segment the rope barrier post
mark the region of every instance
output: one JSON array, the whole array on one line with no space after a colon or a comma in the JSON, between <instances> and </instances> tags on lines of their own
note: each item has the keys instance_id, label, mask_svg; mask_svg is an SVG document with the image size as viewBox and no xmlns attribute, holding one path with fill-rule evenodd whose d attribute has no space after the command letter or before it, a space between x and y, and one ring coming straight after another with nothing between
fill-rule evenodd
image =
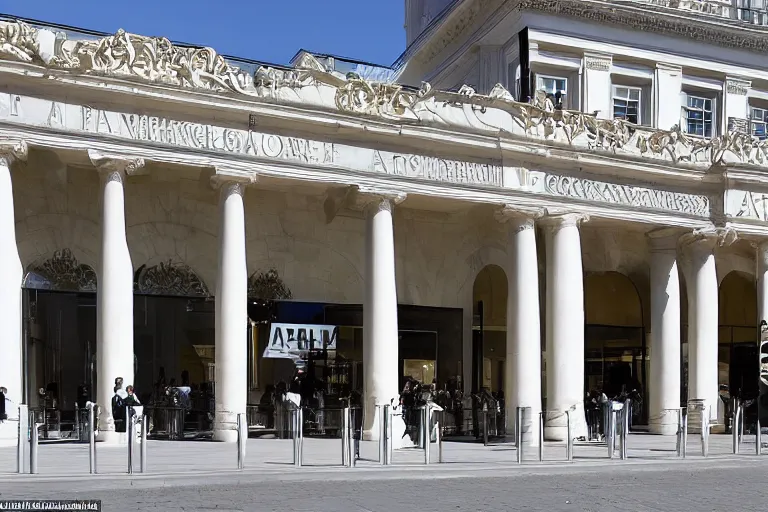
<instances>
[{"instance_id":1,"label":"rope barrier post","mask_svg":"<svg viewBox=\"0 0 768 512\"><path fill-rule=\"evenodd\" d=\"M38 474L38 459L39 437L39 428L43 424L38 422L34 411L29 413L29 424L31 429L30 434L30 474Z\"/></svg>"},{"instance_id":2,"label":"rope barrier post","mask_svg":"<svg viewBox=\"0 0 768 512\"><path fill-rule=\"evenodd\" d=\"M702 457L708 457L709 425L709 406L702 406L701 411L701 435Z\"/></svg>"},{"instance_id":3,"label":"rope barrier post","mask_svg":"<svg viewBox=\"0 0 768 512\"><path fill-rule=\"evenodd\" d=\"M682 453L682 458L687 458L687 451L688 429L688 419L687 408L684 408L682 412L683 414L682 440L682 445L681 449Z\"/></svg>"},{"instance_id":4,"label":"rope barrier post","mask_svg":"<svg viewBox=\"0 0 768 512\"><path fill-rule=\"evenodd\" d=\"M347 448L348 444L347 442L348 428L349 428L347 423L348 419L347 411L347 407L342 407L341 412L341 420L340 429L341 437L341 455L342 459L341 463L342 467L347 466Z\"/></svg>"},{"instance_id":5,"label":"rope barrier post","mask_svg":"<svg viewBox=\"0 0 768 512\"><path fill-rule=\"evenodd\" d=\"M247 442L247 420L244 413L238 413L237 418L237 459L238 469L240 470L244 469L245 454L245 450Z\"/></svg>"},{"instance_id":6,"label":"rope barrier post","mask_svg":"<svg viewBox=\"0 0 768 512\"><path fill-rule=\"evenodd\" d=\"M523 435L522 431L523 415L523 407L517 407L515 413L516 411L515 422L515 433L516 455L517 463L522 465L523 459Z\"/></svg>"},{"instance_id":7,"label":"rope barrier post","mask_svg":"<svg viewBox=\"0 0 768 512\"><path fill-rule=\"evenodd\" d=\"M127 441L128 447L128 474L133 474L133 456L135 436L134 421L134 417L130 415L130 408L126 408L126 418L125 422L126 426Z\"/></svg>"},{"instance_id":8,"label":"rope barrier post","mask_svg":"<svg viewBox=\"0 0 768 512\"><path fill-rule=\"evenodd\" d=\"M483 440L484 446L488 446L488 430L489 426L488 417L488 411L487 404L484 404L482 412L483 416Z\"/></svg>"},{"instance_id":9,"label":"rope barrier post","mask_svg":"<svg viewBox=\"0 0 768 512\"><path fill-rule=\"evenodd\" d=\"M606 415L607 423L604 428L605 432L605 437L609 459L613 459L615 454L615 434L616 430L615 425L615 412L613 409L613 402L611 401L607 403L608 411Z\"/></svg>"},{"instance_id":10,"label":"rope barrier post","mask_svg":"<svg viewBox=\"0 0 768 512\"><path fill-rule=\"evenodd\" d=\"M89 401L86 404L86 408L88 412L88 425L87 425L89 437L89 468L90 474L97 474L96 444L96 434L95 423L96 413L95 415L96 404Z\"/></svg>"},{"instance_id":11,"label":"rope barrier post","mask_svg":"<svg viewBox=\"0 0 768 512\"><path fill-rule=\"evenodd\" d=\"M732 451L734 455L738 454L740 449L739 436L739 429L738 425L739 419L739 408L736 401L734 399L734 409L732 415L731 423L732 435Z\"/></svg>"},{"instance_id":12,"label":"rope barrier post","mask_svg":"<svg viewBox=\"0 0 768 512\"><path fill-rule=\"evenodd\" d=\"M391 429L389 419L391 412L391 405L383 405L382 409L383 409L382 427L383 431L383 460L382 464L387 465L391 464L391 453L389 450L390 441L389 438Z\"/></svg>"},{"instance_id":13,"label":"rope barrier post","mask_svg":"<svg viewBox=\"0 0 768 512\"><path fill-rule=\"evenodd\" d=\"M442 426L444 422L444 412L440 412L440 420L435 424L436 434L436 441L438 452L438 463L443 463L443 443Z\"/></svg>"},{"instance_id":14,"label":"rope barrier post","mask_svg":"<svg viewBox=\"0 0 768 512\"><path fill-rule=\"evenodd\" d=\"M26 448L28 442L29 428L29 419L28 406L24 404L18 406L18 431L17 454L17 473L22 474L25 472Z\"/></svg>"},{"instance_id":15,"label":"rope barrier post","mask_svg":"<svg viewBox=\"0 0 768 512\"><path fill-rule=\"evenodd\" d=\"M141 430L140 463L140 473L146 473L147 467L147 441L149 425L149 418L144 413L141 417Z\"/></svg>"},{"instance_id":16,"label":"rope barrier post","mask_svg":"<svg viewBox=\"0 0 768 512\"><path fill-rule=\"evenodd\" d=\"M539 429L538 433L539 437L538 456L539 463L543 461L544 443L545 418L545 411L541 411L539 414Z\"/></svg>"},{"instance_id":17,"label":"rope barrier post","mask_svg":"<svg viewBox=\"0 0 768 512\"><path fill-rule=\"evenodd\" d=\"M566 456L568 461L573 461L573 440L571 420L571 411L569 410L565 412L566 416L567 426Z\"/></svg>"},{"instance_id":18,"label":"rope barrier post","mask_svg":"<svg viewBox=\"0 0 768 512\"><path fill-rule=\"evenodd\" d=\"M424 449L425 465L429 465L431 461L430 462L431 428L431 410L428 403L422 410L422 437L424 444Z\"/></svg>"},{"instance_id":19,"label":"rope barrier post","mask_svg":"<svg viewBox=\"0 0 768 512\"><path fill-rule=\"evenodd\" d=\"M756 455L759 456L762 454L761 428L759 416L756 422ZM759 408L758 411L759 413Z\"/></svg>"}]
</instances>

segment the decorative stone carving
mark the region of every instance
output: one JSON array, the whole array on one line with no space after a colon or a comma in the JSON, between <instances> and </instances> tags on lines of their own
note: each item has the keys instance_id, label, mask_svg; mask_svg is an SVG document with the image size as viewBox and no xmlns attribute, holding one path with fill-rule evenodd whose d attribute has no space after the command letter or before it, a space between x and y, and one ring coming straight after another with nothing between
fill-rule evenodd
<instances>
[{"instance_id":1,"label":"decorative stone carving","mask_svg":"<svg viewBox=\"0 0 768 512\"><path fill-rule=\"evenodd\" d=\"M611 68L612 63L612 59L608 57L593 55L587 55L584 59L586 69L591 70L608 72Z\"/></svg>"},{"instance_id":2,"label":"decorative stone carving","mask_svg":"<svg viewBox=\"0 0 768 512\"><path fill-rule=\"evenodd\" d=\"M108 154L93 150L88 150L88 156L94 166L101 172L112 177L115 173L131 175L144 167L145 163L144 158L132 158L124 155Z\"/></svg>"},{"instance_id":3,"label":"decorative stone carving","mask_svg":"<svg viewBox=\"0 0 768 512\"><path fill-rule=\"evenodd\" d=\"M748 94L749 89L751 85L751 82L743 80L733 79L726 79L726 91L728 94L732 94L744 96Z\"/></svg>"},{"instance_id":4,"label":"decorative stone carving","mask_svg":"<svg viewBox=\"0 0 768 512\"><path fill-rule=\"evenodd\" d=\"M358 186L356 190L350 195L349 200L353 209L360 210L375 209L382 210L386 209L392 211L395 206L401 203L407 198L407 194L397 191L365 186Z\"/></svg>"},{"instance_id":5,"label":"decorative stone carving","mask_svg":"<svg viewBox=\"0 0 768 512\"><path fill-rule=\"evenodd\" d=\"M284 283L275 269L269 269L271 270L254 272L249 279L248 286L248 297L252 299L258 299L264 301L287 300L292 299L292 294L290 290Z\"/></svg>"},{"instance_id":6,"label":"decorative stone carving","mask_svg":"<svg viewBox=\"0 0 768 512\"><path fill-rule=\"evenodd\" d=\"M21 140L4 139L0 139L0 159L4 159L7 166L15 160L26 161L28 154L28 147L25 141Z\"/></svg>"},{"instance_id":7,"label":"decorative stone carving","mask_svg":"<svg viewBox=\"0 0 768 512\"><path fill-rule=\"evenodd\" d=\"M174 263L171 259L166 262L161 262L157 265L151 266L142 265L135 273L134 288L135 292L140 294L174 296L191 297L207 297L211 295L207 287L200 277L187 265L182 263Z\"/></svg>"},{"instance_id":8,"label":"decorative stone carving","mask_svg":"<svg viewBox=\"0 0 768 512\"><path fill-rule=\"evenodd\" d=\"M24 286L35 288L65 291L96 292L97 288L97 275L93 268L85 264L80 264L69 248L61 250L54 252L53 256L42 263L31 268L25 280Z\"/></svg>"}]
</instances>

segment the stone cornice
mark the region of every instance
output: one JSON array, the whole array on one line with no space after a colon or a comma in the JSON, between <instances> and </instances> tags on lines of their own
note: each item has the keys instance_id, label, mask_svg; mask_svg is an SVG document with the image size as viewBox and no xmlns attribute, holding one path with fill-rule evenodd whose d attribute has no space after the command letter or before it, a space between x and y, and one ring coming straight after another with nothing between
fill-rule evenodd
<instances>
[{"instance_id":1,"label":"stone cornice","mask_svg":"<svg viewBox=\"0 0 768 512\"><path fill-rule=\"evenodd\" d=\"M371 131L374 120L400 123L395 127L379 127L382 133L408 137L418 135L421 130L438 127L464 134L480 134L536 141L555 147L569 147L577 151L602 153L617 157L641 158L671 164L693 165L703 168L736 164L768 168L768 142L756 140L748 134L735 132L711 139L690 137L675 126L670 130L655 130L616 120L603 120L581 112L557 110L545 97L536 97L533 103L516 102L508 91L498 85L487 95L478 94L467 85L457 92L435 91L426 82L418 92L395 84L370 82L353 75L342 76L327 69L309 54L303 54L292 70L259 68L253 75L232 65L210 48L192 48L175 46L166 39L133 35L119 30L115 35L96 40L53 40L50 31L34 28L22 22L0 21L0 58L37 66L44 69L38 76L47 80L64 80L74 75L103 77L169 89L193 91L225 98L230 94L257 104L274 103L299 106L305 111L303 121L308 122L307 110L333 111L358 118L344 121L353 130ZM547 6L558 13L569 13L575 3L585 8L607 2L562 0L526 1L517 5L541 9Z\"/></svg>"}]
</instances>

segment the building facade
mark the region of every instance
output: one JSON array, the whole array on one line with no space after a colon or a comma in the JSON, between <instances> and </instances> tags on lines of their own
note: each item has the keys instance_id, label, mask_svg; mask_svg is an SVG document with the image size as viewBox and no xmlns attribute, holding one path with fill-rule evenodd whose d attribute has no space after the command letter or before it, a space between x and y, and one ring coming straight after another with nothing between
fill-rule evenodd
<instances>
[{"instance_id":1,"label":"building facade","mask_svg":"<svg viewBox=\"0 0 768 512\"><path fill-rule=\"evenodd\" d=\"M768 227L765 126L768 101L765 28L707 10L637 2L465 0L461 2L406 2L409 48L393 68L374 69L300 51L289 69L224 58L210 48L175 45L166 39L129 34L98 35L11 19L0 21L0 237L0 313L5 330L0 347L0 380L10 404L31 404L55 394L59 411L75 408L81 382L91 384L97 404L110 403L115 377L148 389L167 373L215 385L214 439L234 442L236 417L286 370L264 359L253 318L250 298L281 299L280 322L339 326L338 350L353 367L349 384L362 390L366 436L377 436L377 405L397 400L403 376L458 382L466 391L503 391L508 412L521 405L546 412L548 439L563 440L570 409L577 437L585 435L584 398L591 390L638 388L645 399L638 419L657 433L674 434L681 402L703 399L714 422L723 421L718 387L756 388L758 324L765 312ZM110 407L102 407L99 425L101 438L119 441ZM0 438L15 443L17 432L12 405L0 427Z\"/></svg>"}]
</instances>

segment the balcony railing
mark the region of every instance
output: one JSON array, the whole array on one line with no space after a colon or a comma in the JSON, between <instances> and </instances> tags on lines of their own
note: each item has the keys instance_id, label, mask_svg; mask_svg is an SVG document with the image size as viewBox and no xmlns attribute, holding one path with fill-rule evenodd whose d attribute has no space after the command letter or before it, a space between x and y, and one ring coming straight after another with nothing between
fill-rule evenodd
<instances>
[{"instance_id":1,"label":"balcony railing","mask_svg":"<svg viewBox=\"0 0 768 512\"><path fill-rule=\"evenodd\" d=\"M736 20L755 25L768 26L768 0L633 0L640 3L644 3L693 12L708 15Z\"/></svg>"}]
</instances>

